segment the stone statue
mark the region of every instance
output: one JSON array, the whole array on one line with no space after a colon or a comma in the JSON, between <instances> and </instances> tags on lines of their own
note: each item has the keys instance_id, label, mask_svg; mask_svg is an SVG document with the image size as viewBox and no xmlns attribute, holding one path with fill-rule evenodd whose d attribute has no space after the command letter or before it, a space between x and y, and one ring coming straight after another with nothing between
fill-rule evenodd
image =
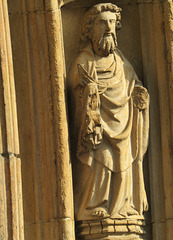
<instances>
[{"instance_id":1,"label":"stone statue","mask_svg":"<svg viewBox=\"0 0 173 240\"><path fill-rule=\"evenodd\" d=\"M149 98L147 90L143 87L131 65L117 47L117 41L116 30L120 28L121 12L120 8L110 3L95 5L86 12L83 27L81 31L81 40L86 43L73 63L69 72L69 79L71 97L70 102L71 115L73 116L72 131L73 139L76 146L76 160L73 165L74 173L75 216L76 220L117 219L143 219L143 212L148 210L148 205L144 183L143 168L143 158L147 149L148 141L149 120L148 116Z\"/></svg>"}]
</instances>

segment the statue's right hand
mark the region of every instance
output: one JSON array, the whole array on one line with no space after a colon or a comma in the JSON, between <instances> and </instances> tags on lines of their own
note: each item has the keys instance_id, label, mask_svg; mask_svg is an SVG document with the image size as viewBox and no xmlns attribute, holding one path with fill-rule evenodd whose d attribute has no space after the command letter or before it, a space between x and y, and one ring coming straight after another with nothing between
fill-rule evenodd
<instances>
[{"instance_id":1,"label":"statue's right hand","mask_svg":"<svg viewBox=\"0 0 173 240\"><path fill-rule=\"evenodd\" d=\"M102 140L102 136L103 130L101 126L96 126L95 129L95 135L94 139L95 147L99 145L100 144Z\"/></svg>"},{"instance_id":2,"label":"statue's right hand","mask_svg":"<svg viewBox=\"0 0 173 240\"><path fill-rule=\"evenodd\" d=\"M84 145L90 148L91 149L95 149L101 144L102 140L102 131L103 133L102 127L96 127L94 131L94 132L91 133L86 135L84 139Z\"/></svg>"}]
</instances>

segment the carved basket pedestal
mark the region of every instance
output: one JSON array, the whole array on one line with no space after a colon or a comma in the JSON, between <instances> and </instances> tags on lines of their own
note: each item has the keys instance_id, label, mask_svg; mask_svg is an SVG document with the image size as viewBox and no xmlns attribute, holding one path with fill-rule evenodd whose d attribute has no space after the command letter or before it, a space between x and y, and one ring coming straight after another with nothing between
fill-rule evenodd
<instances>
[{"instance_id":1,"label":"carved basket pedestal","mask_svg":"<svg viewBox=\"0 0 173 240\"><path fill-rule=\"evenodd\" d=\"M121 240L119 239L127 240L125 239L132 240L138 240L145 239L145 221L143 220L132 219L128 220L124 219L104 219L102 220L96 220L78 221L76 224L77 236L77 240L91 240L89 239L97 240L101 239L102 240Z\"/></svg>"}]
</instances>

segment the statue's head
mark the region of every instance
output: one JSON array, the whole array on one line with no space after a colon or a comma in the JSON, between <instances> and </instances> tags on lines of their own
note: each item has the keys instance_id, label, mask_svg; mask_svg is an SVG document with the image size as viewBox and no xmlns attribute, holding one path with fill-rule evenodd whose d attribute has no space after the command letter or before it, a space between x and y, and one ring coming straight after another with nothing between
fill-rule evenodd
<instances>
[{"instance_id":1,"label":"statue's head","mask_svg":"<svg viewBox=\"0 0 173 240\"><path fill-rule=\"evenodd\" d=\"M121 26L120 22L121 18L121 8L120 8L113 4L109 3L105 3L101 4L98 4L90 8L86 13L84 18L84 22L81 34L81 39L85 41L91 41L93 48L94 52L99 55L102 56L107 56L114 51L117 44L116 30L120 28Z\"/></svg>"}]
</instances>

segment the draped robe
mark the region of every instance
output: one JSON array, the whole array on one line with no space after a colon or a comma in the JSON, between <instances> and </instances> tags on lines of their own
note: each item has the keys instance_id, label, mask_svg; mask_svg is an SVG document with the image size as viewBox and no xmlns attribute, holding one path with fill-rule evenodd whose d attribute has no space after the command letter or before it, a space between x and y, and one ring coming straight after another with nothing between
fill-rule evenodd
<instances>
[{"instance_id":1,"label":"draped robe","mask_svg":"<svg viewBox=\"0 0 173 240\"><path fill-rule=\"evenodd\" d=\"M102 67L98 66L91 46L90 45L82 51L74 62L70 70L69 76L71 97L71 104L73 119L73 134L76 135L76 156L83 166L76 174L82 176L79 176L80 181L73 187L77 189L75 196L75 214L77 220L82 220L93 219L92 211L103 209L110 218L143 218L143 211L147 210L148 205L145 190L142 165L144 155L147 149L149 124L148 115L148 98L146 100L144 109L140 109L134 105L133 94L135 86L142 86L130 64L120 51L117 48L114 53L114 60L111 65ZM92 130L99 131L101 138L96 146L88 145L85 140L86 136L93 136ZM87 116L87 112L91 105L90 95L88 92L88 85L92 85L95 89L95 95L94 103L96 107L90 113L90 117Z\"/></svg>"}]
</instances>

